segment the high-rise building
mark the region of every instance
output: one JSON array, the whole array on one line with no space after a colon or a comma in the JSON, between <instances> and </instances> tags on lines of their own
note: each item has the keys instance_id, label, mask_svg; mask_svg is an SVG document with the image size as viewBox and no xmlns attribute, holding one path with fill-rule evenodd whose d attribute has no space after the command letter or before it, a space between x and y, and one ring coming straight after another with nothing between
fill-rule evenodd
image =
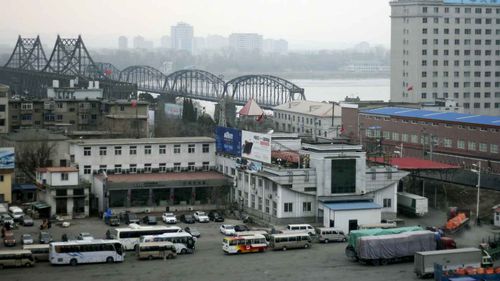
<instances>
[{"instance_id":1,"label":"high-rise building","mask_svg":"<svg viewBox=\"0 0 500 281\"><path fill-rule=\"evenodd\" d=\"M276 39L265 39L263 42L263 50L268 53L273 53L284 54L288 52L288 43L286 40L282 39L274 40Z\"/></svg>"},{"instance_id":2,"label":"high-rise building","mask_svg":"<svg viewBox=\"0 0 500 281\"><path fill-rule=\"evenodd\" d=\"M118 48L121 49L127 49L128 47L128 38L124 36L120 36L118 39Z\"/></svg>"},{"instance_id":3,"label":"high-rise building","mask_svg":"<svg viewBox=\"0 0 500 281\"><path fill-rule=\"evenodd\" d=\"M139 48L143 48L145 47L144 44L145 46L145 41L144 37L143 37L139 35L139 36L134 37L133 42L133 47L137 49Z\"/></svg>"},{"instance_id":4,"label":"high-rise building","mask_svg":"<svg viewBox=\"0 0 500 281\"><path fill-rule=\"evenodd\" d=\"M179 50L185 50L192 53L193 47L193 27L186 23L180 22L176 25L171 27L171 48Z\"/></svg>"},{"instance_id":5,"label":"high-rise building","mask_svg":"<svg viewBox=\"0 0 500 281\"><path fill-rule=\"evenodd\" d=\"M391 101L419 103L431 102L440 99L454 99L463 107L465 113L492 115L500 115L500 1L496 0L479 1L473 0L397 0L391 2Z\"/></svg>"},{"instance_id":6,"label":"high-rise building","mask_svg":"<svg viewBox=\"0 0 500 281\"><path fill-rule=\"evenodd\" d=\"M229 44L230 48L236 51L252 51L256 50L261 52L263 48L263 39L262 35L254 33L232 33L229 37Z\"/></svg>"}]
</instances>

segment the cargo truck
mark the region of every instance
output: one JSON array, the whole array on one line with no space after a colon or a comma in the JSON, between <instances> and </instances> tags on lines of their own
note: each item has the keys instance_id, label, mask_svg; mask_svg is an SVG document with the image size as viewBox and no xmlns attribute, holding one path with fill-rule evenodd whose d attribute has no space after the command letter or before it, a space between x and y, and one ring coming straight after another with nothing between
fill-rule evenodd
<instances>
[{"instance_id":1,"label":"cargo truck","mask_svg":"<svg viewBox=\"0 0 500 281\"><path fill-rule=\"evenodd\" d=\"M425 215L428 211L428 198L424 197L414 194L403 192L397 192L397 207L399 212L414 216L421 216Z\"/></svg>"},{"instance_id":2,"label":"cargo truck","mask_svg":"<svg viewBox=\"0 0 500 281\"><path fill-rule=\"evenodd\" d=\"M483 251L477 248L463 248L459 249L455 249L434 251L417 252L414 256L414 271L419 278L424 278L434 276L434 264L436 263L441 265L444 270L456 270L457 268L474 267L478 267L482 266L485 267L492 266L492 260L490 256L483 254Z\"/></svg>"},{"instance_id":3,"label":"cargo truck","mask_svg":"<svg viewBox=\"0 0 500 281\"><path fill-rule=\"evenodd\" d=\"M418 230L416 231L408 231L396 234L392 234L376 236L365 236L359 237L353 247L348 251L346 247L346 255L365 264L369 263L375 265L391 263L411 260L416 252L437 250L439 247L452 248L456 247L455 242L448 237L444 240L437 234L433 232L425 230Z\"/></svg>"},{"instance_id":4,"label":"cargo truck","mask_svg":"<svg viewBox=\"0 0 500 281\"><path fill-rule=\"evenodd\" d=\"M448 213L448 219L444 227L443 226L445 233L451 234L456 233L464 229L469 227L470 219L470 210L466 209L461 209L454 207L452 207Z\"/></svg>"}]
</instances>

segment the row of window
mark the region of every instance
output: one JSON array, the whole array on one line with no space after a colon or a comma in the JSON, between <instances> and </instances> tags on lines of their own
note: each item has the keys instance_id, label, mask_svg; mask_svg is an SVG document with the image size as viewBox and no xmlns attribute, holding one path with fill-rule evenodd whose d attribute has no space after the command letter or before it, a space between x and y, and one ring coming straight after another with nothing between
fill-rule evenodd
<instances>
[{"instance_id":1,"label":"row of window","mask_svg":"<svg viewBox=\"0 0 500 281\"><path fill-rule=\"evenodd\" d=\"M289 202L285 202L287 203L284 203L284 209L283 209L285 213L292 213L293 211L293 203ZM311 212L312 207L312 203L310 202L303 202L302 207L302 211L305 212Z\"/></svg>"},{"instance_id":2,"label":"row of window","mask_svg":"<svg viewBox=\"0 0 500 281\"><path fill-rule=\"evenodd\" d=\"M311 134L315 131L312 129L304 128L304 126L300 127L296 127L289 124L282 123L282 128L281 126L282 131L287 132L293 132L302 133ZM324 137L327 137L327 131L325 130L316 130L316 134L317 136L321 136L324 135ZM276 129L279 130L280 128L279 124L280 123L276 122Z\"/></svg>"},{"instance_id":3,"label":"row of window","mask_svg":"<svg viewBox=\"0 0 500 281\"><path fill-rule=\"evenodd\" d=\"M476 29L468 28L464 28L466 29L462 29L463 30L463 34L468 35L474 34L477 35L481 35L483 34L488 35L492 35L494 32L496 35L500 35L500 29L495 29L495 30L487 28L488 29L474 28ZM450 33L450 28L445 28L441 30L444 35L451 35L449 34L460 35L461 33L461 28L456 28L451 30L454 32ZM430 30L427 28L422 28L422 29L421 33L425 35L430 34ZM431 33L436 35L441 33L439 28L433 28Z\"/></svg>"},{"instance_id":4,"label":"row of window","mask_svg":"<svg viewBox=\"0 0 500 281\"><path fill-rule=\"evenodd\" d=\"M466 7L462 8L463 7L456 7L452 8L448 7L431 7L423 6L422 9L422 13L427 13L432 10L435 13L439 13L443 9L444 13L450 13L450 11L454 11L455 13L460 14L462 10L464 14L471 14L473 10L475 14L482 14L484 10L485 15L486 14L491 14L493 13L500 14L500 8L493 9L493 8L486 7L488 8L475 7L477 8ZM496 0L483 0L477 2L486 3L496 4L500 3Z\"/></svg>"},{"instance_id":5,"label":"row of window","mask_svg":"<svg viewBox=\"0 0 500 281\"><path fill-rule=\"evenodd\" d=\"M277 216L277 203L276 201L272 201L272 208L271 210L270 205L271 200L265 198L264 203L265 203L264 208L265 206L265 213L270 214L274 215L272 216ZM248 192L244 192L244 197L242 196L242 192L241 190L237 190L237 194L235 191L235 200L239 200L242 198L245 205L246 206L248 206L248 196L249 196ZM257 209L262 211L262 197L258 197L258 205ZM255 204L255 196L256 195L252 194L251 198L252 205L251 203L252 208L256 209ZM272 209L272 213L271 212Z\"/></svg>"},{"instance_id":6,"label":"row of window","mask_svg":"<svg viewBox=\"0 0 500 281\"><path fill-rule=\"evenodd\" d=\"M485 83L477 82L478 81L474 82L465 81L467 82L462 82L463 89L464 88L480 88L484 87L487 88L491 88L491 82L483 82ZM445 88L450 88L450 83L446 81L442 83L442 87ZM431 83L432 88L439 88L439 83L435 81ZM460 82L453 82L453 88L461 88ZM427 82L421 82L421 88L425 89L428 88ZM500 83L500 82L496 82L499 83Z\"/></svg>"},{"instance_id":7,"label":"row of window","mask_svg":"<svg viewBox=\"0 0 500 281\"><path fill-rule=\"evenodd\" d=\"M146 163L141 167L136 164L129 164L127 169L120 164L116 164L112 167L112 171L116 174L129 173L134 174L139 172L148 173L157 172L164 173L170 170L175 172L179 172L183 170L194 171L200 168L196 162L188 162L187 168L182 166L181 162L173 163L173 168L167 168L166 163L159 163L157 167L153 167L152 163ZM88 175L92 173L92 165L85 165L83 168L83 173ZM202 162L201 170L206 171L210 169L210 162ZM108 171L107 165L100 165L98 170L104 171Z\"/></svg>"},{"instance_id":8,"label":"row of window","mask_svg":"<svg viewBox=\"0 0 500 281\"><path fill-rule=\"evenodd\" d=\"M298 116L290 114L280 113L281 112L276 112L276 117L277 119L281 119L288 120L294 122L297 120L297 122L302 123L313 125L316 119L316 125L322 126L321 125L321 119L311 118L306 117L302 116Z\"/></svg>"},{"instance_id":9,"label":"row of window","mask_svg":"<svg viewBox=\"0 0 500 281\"><path fill-rule=\"evenodd\" d=\"M388 117L374 116L365 115L364 118L369 119L379 120L406 123L417 124L433 126L444 125L446 129L447 128L454 128L455 126L454 124L448 123L431 122L414 120L400 119ZM487 129L487 128L471 126L457 125L457 128L462 129L466 129L474 131L476 129L482 132L486 132L489 131L493 133L498 132L499 132L499 130L494 128L491 128Z\"/></svg>"},{"instance_id":10,"label":"row of window","mask_svg":"<svg viewBox=\"0 0 500 281\"><path fill-rule=\"evenodd\" d=\"M485 72L477 71L464 71L462 76L468 78L473 76L474 77L479 78L483 76L486 77L491 77L492 72L488 71L483 71ZM432 74L433 79L434 78L438 78L439 76L439 72L437 71L428 72L426 71L422 71L421 74L422 78L426 78L428 77L427 73ZM450 72L446 71L444 71L440 74L445 78L450 77ZM457 78L461 76L459 71L454 71L453 73L453 77ZM500 62L499 65L500 67ZM499 83L500 83L500 82L496 82Z\"/></svg>"},{"instance_id":11,"label":"row of window","mask_svg":"<svg viewBox=\"0 0 500 281\"><path fill-rule=\"evenodd\" d=\"M463 60L462 62L462 66L492 66L492 61L490 60L473 60L475 61L467 60ZM429 62L432 62L432 66L440 66L440 60L433 60ZM443 60L442 62L442 66L451 66L450 61L448 60ZM456 67L461 66L460 61L461 60L454 60L452 65ZM427 66L429 65L427 60L421 60L421 66ZM500 66L500 60L495 61L495 66ZM495 73L495 77L500 77L500 72L496 71ZM404 61L406 65L406 61Z\"/></svg>"},{"instance_id":12,"label":"row of window","mask_svg":"<svg viewBox=\"0 0 500 281\"><path fill-rule=\"evenodd\" d=\"M474 20L471 18L462 18L456 17L454 18L450 18L453 19L453 24L457 24L464 23L469 25L472 24L491 24L495 23L498 24L500 23L500 19L484 18L474 18ZM450 24L451 20L450 19L449 17L445 17L441 20L446 24ZM432 23L438 24L440 22L440 18L436 17L435 17L433 18L432 19ZM423 17L422 19L422 23L431 23L427 17Z\"/></svg>"},{"instance_id":13,"label":"row of window","mask_svg":"<svg viewBox=\"0 0 500 281\"><path fill-rule=\"evenodd\" d=\"M480 56L484 54L486 56L490 56L493 54L493 50L487 49L489 50L478 49L470 50L472 49L467 49L462 51L463 56L472 56L470 55ZM442 55L446 56L451 55L460 56L461 54L461 50L457 49L453 50L453 54L450 50L446 49L442 51ZM433 49L432 51L432 55L437 56L439 56L439 49ZM423 49L421 52L423 56L430 54L427 49ZM495 55L500 55L500 50L495 50ZM404 52L404 54L409 54L409 52ZM498 64L498 61L495 61L495 64Z\"/></svg>"},{"instance_id":14,"label":"row of window","mask_svg":"<svg viewBox=\"0 0 500 281\"><path fill-rule=\"evenodd\" d=\"M429 145L430 139L430 135L422 135L410 134L394 132L384 131L383 134L383 138L389 140L416 144ZM495 154L499 154L498 148L498 144L477 143L473 141L467 141L459 139L455 141L456 148L465 150L467 145L467 150L471 151L488 152ZM454 148L454 141L449 138L440 138L436 136L432 136L432 143L436 146L440 146L446 148ZM380 137L380 130L366 130L366 137Z\"/></svg>"},{"instance_id":15,"label":"row of window","mask_svg":"<svg viewBox=\"0 0 500 281\"><path fill-rule=\"evenodd\" d=\"M484 46L483 45L489 46L493 45L493 41L494 42L496 46L500 45L500 40L496 40L486 39L485 40L479 39L474 39L474 41L471 40L473 39L462 39L462 43L467 46L472 44L473 41L474 45L480 46ZM422 45L428 45L428 43L430 39L425 38L421 40ZM454 46L455 45L461 45L461 40L459 39L453 39ZM439 40L438 38L434 38L433 40L432 38L432 44L435 45L439 45ZM443 39L443 45L450 45L450 39ZM405 45L409 45L410 43L408 39L404 38L403 39L403 44Z\"/></svg>"},{"instance_id":16,"label":"row of window","mask_svg":"<svg viewBox=\"0 0 500 281\"><path fill-rule=\"evenodd\" d=\"M143 145L143 153L146 155L152 155L152 145ZM114 155L122 155L122 151L126 151L126 148L121 146L114 146ZM137 155L138 146L128 146L128 155ZM99 149L99 156L107 156L108 147L102 145ZM166 145L158 145L158 150L154 153L162 154L166 154ZM173 145L173 154L181 154L181 144ZM196 153L196 144L188 144L188 153L192 154ZM92 147L84 147L84 156L92 156ZM209 150L210 144L202 144L202 153L209 153L210 149Z\"/></svg>"}]
</instances>

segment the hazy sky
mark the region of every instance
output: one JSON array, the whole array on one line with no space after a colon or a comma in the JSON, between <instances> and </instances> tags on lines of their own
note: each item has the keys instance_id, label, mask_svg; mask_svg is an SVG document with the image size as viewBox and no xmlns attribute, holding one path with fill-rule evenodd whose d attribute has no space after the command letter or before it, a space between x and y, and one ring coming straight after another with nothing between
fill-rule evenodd
<instances>
[{"instance_id":1,"label":"hazy sky","mask_svg":"<svg viewBox=\"0 0 500 281\"><path fill-rule=\"evenodd\" d=\"M186 22L194 26L195 36L205 36L211 34L218 34L226 36L234 32L253 32L263 34L265 38L282 38L289 41L291 49L304 48L327 48L348 46L362 41L390 46L390 9L388 0L204 0L1 0L0 5L3 11L0 17L0 44L14 44L18 34L28 37L40 34L43 44L53 45L57 33L67 37L75 37L80 33L88 47L116 47L118 35L134 36L139 34L157 43L162 35L170 35L170 26L180 21Z\"/></svg>"}]
</instances>

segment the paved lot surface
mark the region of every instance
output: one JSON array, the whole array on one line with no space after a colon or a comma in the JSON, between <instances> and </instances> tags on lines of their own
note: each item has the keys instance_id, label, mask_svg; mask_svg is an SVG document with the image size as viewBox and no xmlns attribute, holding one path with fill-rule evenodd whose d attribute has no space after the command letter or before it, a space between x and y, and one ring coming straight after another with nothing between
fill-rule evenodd
<instances>
[{"instance_id":1,"label":"paved lot surface","mask_svg":"<svg viewBox=\"0 0 500 281\"><path fill-rule=\"evenodd\" d=\"M127 252L125 262L114 264L96 264L80 265L76 267L66 266L52 266L48 263L39 263L33 268L17 268L5 269L0 272L1 280L34 280L38 281L43 280L104 280L108 281L117 280L208 280L227 281L284 280L289 281L300 280L418 280L413 272L413 263L394 264L380 267L362 265L348 260L344 253L345 243L316 244L310 249L289 250L285 252L280 251L238 255L224 255L221 249L221 243L223 236L218 232L219 223L211 222L207 224L194 224L203 236L197 241L196 252L192 255L182 255L173 260L138 261L133 253ZM54 225L49 232L59 241L62 233L66 233L71 237L75 237L79 232L84 231L92 233L98 238L103 238L108 227L104 223L94 218L81 220L75 220L70 228L64 229ZM26 232L38 233L38 221L35 227L21 227L15 233L20 234ZM240 222L226 219L226 223L242 223ZM184 227L183 223L178 225ZM4 249L3 244L0 249Z\"/></svg>"}]
</instances>

